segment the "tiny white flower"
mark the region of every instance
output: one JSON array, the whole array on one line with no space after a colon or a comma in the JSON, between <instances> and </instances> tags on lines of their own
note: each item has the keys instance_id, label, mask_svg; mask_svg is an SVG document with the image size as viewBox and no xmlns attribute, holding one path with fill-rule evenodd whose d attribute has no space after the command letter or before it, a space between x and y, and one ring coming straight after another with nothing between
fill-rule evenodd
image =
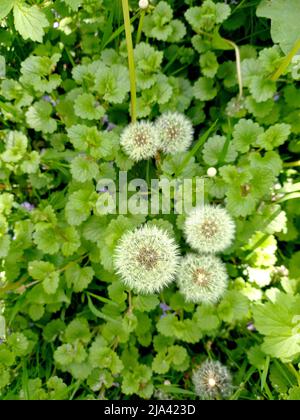
<instances>
[{"instance_id":1,"label":"tiny white flower","mask_svg":"<svg viewBox=\"0 0 300 420\"><path fill-rule=\"evenodd\" d=\"M207 173L208 177L215 177L217 174L217 169L215 167L211 167L207 169Z\"/></svg>"},{"instance_id":2,"label":"tiny white flower","mask_svg":"<svg viewBox=\"0 0 300 420\"><path fill-rule=\"evenodd\" d=\"M147 0L140 0L139 3L139 7L142 9L147 9L149 6L149 1Z\"/></svg>"}]
</instances>

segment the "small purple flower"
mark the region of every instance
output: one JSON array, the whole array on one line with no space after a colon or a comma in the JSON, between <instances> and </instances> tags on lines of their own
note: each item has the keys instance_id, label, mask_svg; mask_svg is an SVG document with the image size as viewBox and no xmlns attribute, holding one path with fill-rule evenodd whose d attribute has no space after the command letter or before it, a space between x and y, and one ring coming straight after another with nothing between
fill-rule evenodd
<instances>
[{"instance_id":1,"label":"small purple flower","mask_svg":"<svg viewBox=\"0 0 300 420\"><path fill-rule=\"evenodd\" d=\"M31 211L35 209L35 206L32 204L26 201L22 203L21 204L21 208L22 206L25 210L30 211Z\"/></svg>"},{"instance_id":2,"label":"small purple flower","mask_svg":"<svg viewBox=\"0 0 300 420\"><path fill-rule=\"evenodd\" d=\"M108 192L108 188L106 187L102 187L96 191L100 192L98 193L104 193Z\"/></svg>"},{"instance_id":3,"label":"small purple flower","mask_svg":"<svg viewBox=\"0 0 300 420\"><path fill-rule=\"evenodd\" d=\"M108 115L107 114L103 116L102 121L103 124L108 124L109 122Z\"/></svg>"},{"instance_id":4,"label":"small purple flower","mask_svg":"<svg viewBox=\"0 0 300 420\"><path fill-rule=\"evenodd\" d=\"M161 304L159 305L163 312L165 312L171 309L166 303L162 302L163 303L159 303Z\"/></svg>"},{"instance_id":5,"label":"small purple flower","mask_svg":"<svg viewBox=\"0 0 300 420\"><path fill-rule=\"evenodd\" d=\"M247 324L247 329L250 331L256 331L256 328L252 322L251 322Z\"/></svg>"},{"instance_id":6,"label":"small purple flower","mask_svg":"<svg viewBox=\"0 0 300 420\"><path fill-rule=\"evenodd\" d=\"M116 125L112 123L108 123L106 130L107 131L112 131L116 126Z\"/></svg>"},{"instance_id":7,"label":"small purple flower","mask_svg":"<svg viewBox=\"0 0 300 420\"><path fill-rule=\"evenodd\" d=\"M280 95L281 94L277 93L273 96L273 100L276 102L280 99Z\"/></svg>"},{"instance_id":8,"label":"small purple flower","mask_svg":"<svg viewBox=\"0 0 300 420\"><path fill-rule=\"evenodd\" d=\"M56 106L57 104L57 102L52 99L49 95L44 95L42 98L43 100L49 103L53 106Z\"/></svg>"},{"instance_id":9,"label":"small purple flower","mask_svg":"<svg viewBox=\"0 0 300 420\"><path fill-rule=\"evenodd\" d=\"M159 317L161 318L165 318L163 317L167 316L167 311L171 310L171 306L170 308L166 303L162 302L161 301L160 305L159 305L163 312L161 316Z\"/></svg>"},{"instance_id":10,"label":"small purple flower","mask_svg":"<svg viewBox=\"0 0 300 420\"><path fill-rule=\"evenodd\" d=\"M54 21L53 28L57 29L59 26L59 22L56 21L55 23Z\"/></svg>"}]
</instances>

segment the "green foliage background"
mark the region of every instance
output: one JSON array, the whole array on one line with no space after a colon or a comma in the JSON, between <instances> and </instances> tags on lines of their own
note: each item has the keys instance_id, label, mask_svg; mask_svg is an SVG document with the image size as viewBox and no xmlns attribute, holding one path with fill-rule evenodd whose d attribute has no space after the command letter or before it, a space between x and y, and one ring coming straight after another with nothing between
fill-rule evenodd
<instances>
[{"instance_id":1,"label":"green foliage background","mask_svg":"<svg viewBox=\"0 0 300 420\"><path fill-rule=\"evenodd\" d=\"M2 0L0 7L0 255L0 399L51 399L196 398L191 378L193 370L209 357L227 365L233 374L235 388L231 399L300 399L300 362L299 231L300 189L298 167L300 123L300 58L297 48L292 56L287 56L300 37L298 28L300 0L211 1L171 0L152 3L143 20L142 33L138 29L142 14L137 1L130 2L135 50L138 118L153 118L168 110L182 112L191 118L196 130L195 147L184 155L162 156L158 171L154 162L133 165L119 147L119 134L129 121L129 79L121 2L117 0ZM187 304L174 284L158 296L136 296L125 289L113 271L112 256L117 242L124 232L146 222L145 216L104 215L97 213L97 202L104 199L97 189L97 182L103 177L117 180L119 170L128 170L131 178L150 176L177 179L204 175L211 165L219 171L214 178L205 177L205 197L207 202L225 205L237 224L236 243L223 255L230 277L229 291L216 306ZM183 254L187 251L182 232L184 216L148 216L151 222L170 231L181 245ZM236 46L239 46L242 86L237 75ZM212 126L212 132L207 140L203 135Z\"/></svg>"}]
</instances>

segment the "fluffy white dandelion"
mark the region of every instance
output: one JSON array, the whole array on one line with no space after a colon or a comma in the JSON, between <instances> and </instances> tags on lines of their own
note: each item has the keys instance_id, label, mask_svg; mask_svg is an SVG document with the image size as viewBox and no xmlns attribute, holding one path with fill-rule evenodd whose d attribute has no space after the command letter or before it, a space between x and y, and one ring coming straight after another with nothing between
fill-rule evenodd
<instances>
[{"instance_id":1,"label":"fluffy white dandelion","mask_svg":"<svg viewBox=\"0 0 300 420\"><path fill-rule=\"evenodd\" d=\"M160 141L157 129L151 122L145 121L139 121L141 122L132 123L127 126L124 130L121 135L120 142L126 154L134 161L138 161L151 158L155 156L159 148Z\"/></svg>"},{"instance_id":2,"label":"fluffy white dandelion","mask_svg":"<svg viewBox=\"0 0 300 420\"><path fill-rule=\"evenodd\" d=\"M177 112L167 112L159 117L156 123L156 126L159 132L160 139L161 143L160 147L162 151L166 153L173 154L180 152L185 152L190 146L192 142L193 138L193 127L191 121L186 117L184 115Z\"/></svg>"},{"instance_id":3,"label":"fluffy white dandelion","mask_svg":"<svg viewBox=\"0 0 300 420\"><path fill-rule=\"evenodd\" d=\"M211 255L203 255L189 254L183 258L177 274L177 283L180 291L188 302L201 303L215 303L222 297L227 287L228 276L225 265L222 262L218 257Z\"/></svg>"},{"instance_id":4,"label":"fluffy white dandelion","mask_svg":"<svg viewBox=\"0 0 300 420\"><path fill-rule=\"evenodd\" d=\"M196 370L193 375L193 381L195 389L196 394L203 400L213 400L219 398L227 399L232 393L233 389L232 382L232 377L230 372L227 367L223 365L218 361L214 361L206 360L199 369Z\"/></svg>"},{"instance_id":5,"label":"fluffy white dandelion","mask_svg":"<svg viewBox=\"0 0 300 420\"><path fill-rule=\"evenodd\" d=\"M135 230L124 234L117 245L114 257L114 264L117 272L126 286L138 293L146 294L149 293L156 293L172 282L175 278L179 263L179 250L173 238L164 230L155 226L145 225Z\"/></svg>"},{"instance_id":6,"label":"fluffy white dandelion","mask_svg":"<svg viewBox=\"0 0 300 420\"><path fill-rule=\"evenodd\" d=\"M231 217L226 210L227 209L210 205L206 205L193 210L187 218L186 220L184 229L187 242L194 249L202 253L213 253L222 252L232 244L235 232L235 225Z\"/></svg>"}]
</instances>

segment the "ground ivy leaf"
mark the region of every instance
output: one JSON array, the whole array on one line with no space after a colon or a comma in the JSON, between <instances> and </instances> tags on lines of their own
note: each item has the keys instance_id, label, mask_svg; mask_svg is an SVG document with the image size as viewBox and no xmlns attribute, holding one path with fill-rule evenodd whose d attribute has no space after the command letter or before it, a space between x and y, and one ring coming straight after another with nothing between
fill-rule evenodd
<instances>
[{"instance_id":1,"label":"ground ivy leaf","mask_svg":"<svg viewBox=\"0 0 300 420\"><path fill-rule=\"evenodd\" d=\"M78 96L75 101L74 105L74 109L77 116L81 117L81 118L90 120L99 119L104 116L105 112L105 109L98 103L97 102L95 98L92 94L85 93L83 94Z\"/></svg>"},{"instance_id":2,"label":"ground ivy leaf","mask_svg":"<svg viewBox=\"0 0 300 420\"><path fill-rule=\"evenodd\" d=\"M42 100L37 102L32 106L30 107L26 113L26 119L29 126L37 131L41 131L44 133L53 133L57 127L57 123L55 119L51 118L51 115L53 110L51 105Z\"/></svg>"},{"instance_id":3,"label":"ground ivy leaf","mask_svg":"<svg viewBox=\"0 0 300 420\"><path fill-rule=\"evenodd\" d=\"M25 4L20 2L14 3L14 21L16 29L22 36L25 40L29 38L34 41L41 42L43 41L44 32L44 28L48 26L49 23L44 13L36 6L28 6Z\"/></svg>"}]
</instances>

